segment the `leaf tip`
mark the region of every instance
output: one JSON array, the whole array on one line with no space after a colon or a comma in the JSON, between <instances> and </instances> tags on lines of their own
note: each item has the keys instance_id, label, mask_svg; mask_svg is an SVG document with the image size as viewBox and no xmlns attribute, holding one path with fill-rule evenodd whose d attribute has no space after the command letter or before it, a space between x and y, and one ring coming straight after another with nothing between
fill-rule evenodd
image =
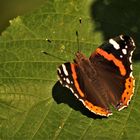
<instances>
[{"instance_id":1,"label":"leaf tip","mask_svg":"<svg viewBox=\"0 0 140 140\"><path fill-rule=\"evenodd\" d=\"M20 16L17 16L17 17L11 20L9 20L10 25L14 24L15 23L20 23L21 21L21 20Z\"/></svg>"}]
</instances>

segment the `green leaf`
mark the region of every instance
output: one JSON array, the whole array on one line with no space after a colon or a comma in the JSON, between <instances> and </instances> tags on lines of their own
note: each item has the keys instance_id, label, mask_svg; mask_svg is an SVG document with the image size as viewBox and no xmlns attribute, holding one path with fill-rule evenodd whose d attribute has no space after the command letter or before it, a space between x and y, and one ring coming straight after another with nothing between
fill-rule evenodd
<instances>
[{"instance_id":1,"label":"green leaf","mask_svg":"<svg viewBox=\"0 0 140 140\"><path fill-rule=\"evenodd\" d=\"M89 56L96 47L103 42L103 35L102 31L97 31L96 28L98 26L95 22L91 20L90 13L90 7L91 1L77 0L78 1L69 0L65 1L55 0L48 0L41 8L27 15L20 16L10 21L10 25L2 34L0 38L0 139L27 139L54 139L52 140L58 139L62 140L69 139L134 139L140 139L140 116L139 110L140 102L140 71L139 73L140 65L139 61L134 63L134 74L136 81L135 94L128 108L119 112L113 109L113 115L108 118L93 118L81 112L71 104L63 103L57 104L55 97L59 98L60 103L63 95L59 96L61 94L66 94L65 97L70 92L65 89L60 89L58 88L56 68L65 61L49 56L47 56L41 52L46 51L49 53L68 61L72 61L74 57L73 53L77 51L77 42L75 33L77 29L79 32L80 50L88 56ZM82 18L82 24L79 23L79 18ZM46 40L50 38L51 44ZM68 101L72 103L73 99Z\"/></svg>"}]
</instances>

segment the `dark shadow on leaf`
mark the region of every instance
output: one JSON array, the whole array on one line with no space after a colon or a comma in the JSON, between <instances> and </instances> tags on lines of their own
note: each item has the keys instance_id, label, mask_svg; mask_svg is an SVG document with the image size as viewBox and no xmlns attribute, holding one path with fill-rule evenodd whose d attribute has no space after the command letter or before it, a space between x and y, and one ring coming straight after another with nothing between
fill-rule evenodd
<instances>
[{"instance_id":1,"label":"dark shadow on leaf","mask_svg":"<svg viewBox=\"0 0 140 140\"><path fill-rule=\"evenodd\" d=\"M132 36L132 37L136 43L136 47L137 47L134 53L134 57L133 57L135 61L138 60L140 60L140 20L139 15L140 1L138 0L129 0L125 1L119 0L95 0L91 6L91 14L93 21L96 25L95 31L100 31L103 33L104 37L105 40L113 37L120 34L126 34Z\"/></svg>"},{"instance_id":2,"label":"dark shadow on leaf","mask_svg":"<svg viewBox=\"0 0 140 140\"><path fill-rule=\"evenodd\" d=\"M82 102L78 100L68 88L63 87L60 83L61 82L57 82L54 86L52 90L52 95L54 99L57 103L58 104L63 103L67 104L72 108L77 111L79 111L84 115L85 115L90 118L97 119L105 118L107 117L103 117L96 115L88 110L82 103Z\"/></svg>"}]
</instances>

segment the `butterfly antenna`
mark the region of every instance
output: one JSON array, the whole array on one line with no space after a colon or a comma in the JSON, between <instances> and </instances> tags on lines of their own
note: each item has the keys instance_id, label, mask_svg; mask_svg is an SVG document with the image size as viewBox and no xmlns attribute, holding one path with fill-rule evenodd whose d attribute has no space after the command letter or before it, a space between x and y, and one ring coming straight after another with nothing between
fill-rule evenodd
<instances>
[{"instance_id":1,"label":"butterfly antenna","mask_svg":"<svg viewBox=\"0 0 140 140\"><path fill-rule=\"evenodd\" d=\"M40 51L46 55L56 58L63 61L67 61L65 60L64 59L54 55L49 53L45 51Z\"/></svg>"},{"instance_id":2,"label":"butterfly antenna","mask_svg":"<svg viewBox=\"0 0 140 140\"><path fill-rule=\"evenodd\" d=\"M54 55L45 51L40 51L46 55L56 58L63 61L67 61L65 60L64 59ZM46 39L49 43L53 42L51 40L46 38Z\"/></svg>"},{"instance_id":3,"label":"butterfly antenna","mask_svg":"<svg viewBox=\"0 0 140 140\"><path fill-rule=\"evenodd\" d=\"M79 22L81 25L82 21L81 16L79 19Z\"/></svg>"},{"instance_id":4,"label":"butterfly antenna","mask_svg":"<svg viewBox=\"0 0 140 140\"><path fill-rule=\"evenodd\" d=\"M80 47L79 38L79 33L80 32L76 31L77 43L78 49L78 53L80 51ZM81 18L79 18L79 22L81 25L82 21Z\"/></svg>"},{"instance_id":5,"label":"butterfly antenna","mask_svg":"<svg viewBox=\"0 0 140 140\"><path fill-rule=\"evenodd\" d=\"M46 38L46 42L47 40L50 44L52 41L50 39Z\"/></svg>"},{"instance_id":6,"label":"butterfly antenna","mask_svg":"<svg viewBox=\"0 0 140 140\"><path fill-rule=\"evenodd\" d=\"M80 49L79 40L79 35L77 30L76 33L77 41L78 49L78 53Z\"/></svg>"}]
</instances>

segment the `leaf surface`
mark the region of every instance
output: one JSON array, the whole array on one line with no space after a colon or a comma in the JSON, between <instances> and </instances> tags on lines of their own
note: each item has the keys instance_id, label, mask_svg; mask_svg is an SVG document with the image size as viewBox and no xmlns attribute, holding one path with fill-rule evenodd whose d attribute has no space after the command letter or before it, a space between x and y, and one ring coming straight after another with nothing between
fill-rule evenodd
<instances>
[{"instance_id":1,"label":"leaf surface","mask_svg":"<svg viewBox=\"0 0 140 140\"><path fill-rule=\"evenodd\" d=\"M66 89L60 89L57 80L56 70L58 66L66 61L73 61L74 55L78 48L75 33L77 29L79 32L80 50L88 56L103 42L103 37L102 32L94 29L98 26L91 20L90 13L90 7L91 1L79 0L75 1L71 0L63 1L48 0L41 8L27 15L17 17L10 22L10 26L5 30L0 38L0 115L0 139L50 139L54 140L58 139L62 140L67 139L73 140L76 139L98 139L96 140L105 139L140 139L140 116L139 110L140 102L140 79L140 62L134 62L134 74L136 81L135 94L128 108L119 112L113 109L113 116L106 118L96 118L88 117L72 104L73 100L69 100L65 103L58 103L57 101L63 102L65 98L62 94L67 94L71 92ZM52 55L62 58L62 60L43 54L42 51L46 51ZM79 18L82 18L82 24L79 23ZM47 39L51 40L50 44ZM68 106L67 102L71 102Z\"/></svg>"}]
</instances>

